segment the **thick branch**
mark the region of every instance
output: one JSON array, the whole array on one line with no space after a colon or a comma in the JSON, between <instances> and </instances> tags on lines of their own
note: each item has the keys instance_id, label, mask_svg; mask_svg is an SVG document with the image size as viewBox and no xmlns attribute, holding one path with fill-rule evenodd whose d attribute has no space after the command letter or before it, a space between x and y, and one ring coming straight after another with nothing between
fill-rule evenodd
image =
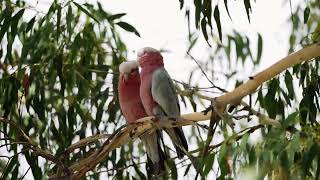
<instances>
[{"instance_id":1,"label":"thick branch","mask_svg":"<svg viewBox=\"0 0 320 180\"><path fill-rule=\"evenodd\" d=\"M88 171L92 169L100 162L104 159L107 154L116 148L124 144L129 140L133 140L139 137L141 134L150 132L150 131L154 130L153 126L159 128L171 126L181 126L194 124L194 122L208 120L211 116L211 112L206 113L200 112L193 113L180 116L184 121L175 121L177 122L163 120L159 121L154 121L154 117L147 117L140 119L137 124L131 124L126 127L120 132L104 144L101 150L98 150L94 153L88 157L80 161L75 163L71 168L73 172L76 172L72 178L78 178L84 175ZM218 107L223 107L228 104L239 104L244 96L251 94L255 90L266 81L274 77L286 69L304 61L320 56L320 46L316 44L305 48L297 52L292 54L253 77L253 79L235 89L234 91L227 93L215 99L215 103L217 103ZM257 112L254 112L262 118L266 118ZM278 126L279 124L275 125Z\"/></svg>"},{"instance_id":2,"label":"thick branch","mask_svg":"<svg viewBox=\"0 0 320 180\"><path fill-rule=\"evenodd\" d=\"M235 89L231 92L225 94L221 96L216 99L217 102L222 105L231 104L239 104L242 98L252 93L260 86L265 82L273 78L280 73L285 70L295 65L312 59L318 57L320 57L320 46L319 44L315 44L310 46L309 46L302 49L282 59L268 68L254 76L253 78Z\"/></svg>"}]
</instances>

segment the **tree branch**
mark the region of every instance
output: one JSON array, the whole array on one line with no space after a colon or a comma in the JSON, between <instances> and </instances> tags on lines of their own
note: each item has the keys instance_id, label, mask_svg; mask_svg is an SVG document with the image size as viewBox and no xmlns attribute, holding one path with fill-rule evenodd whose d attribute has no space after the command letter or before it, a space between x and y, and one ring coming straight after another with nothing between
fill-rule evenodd
<instances>
[{"instance_id":1,"label":"tree branch","mask_svg":"<svg viewBox=\"0 0 320 180\"><path fill-rule=\"evenodd\" d=\"M71 170L76 173L73 175L73 179L81 177L88 171L94 168L100 161L104 159L107 154L116 148L124 144L129 140L133 140L137 138L142 134L150 132L157 128L191 125L198 121L202 121L210 119L212 111L206 112L208 113L200 112L182 115L177 122L162 120L156 122L154 117L146 117L138 120L138 123L128 125L120 132L112 138L108 139L108 143L105 143L100 151L97 151L88 157L72 165ZM247 96L253 92L266 81L269 80L288 68L302 62L307 61L320 56L320 44L315 44L302 49L282 59L278 62L265 70L259 73L247 82L238 87L233 91L220 96L215 99L215 105L220 110L228 104L240 104L243 97ZM274 121L270 121L270 119L256 111L252 111L258 116L262 122L273 124L274 126L279 127L281 123ZM218 118L218 116L212 116Z\"/></svg>"}]
</instances>

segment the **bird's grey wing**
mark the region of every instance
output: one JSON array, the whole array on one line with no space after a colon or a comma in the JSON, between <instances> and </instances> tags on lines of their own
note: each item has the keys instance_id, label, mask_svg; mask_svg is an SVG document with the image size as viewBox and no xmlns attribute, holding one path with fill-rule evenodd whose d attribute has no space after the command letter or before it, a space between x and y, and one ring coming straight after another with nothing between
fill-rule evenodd
<instances>
[{"instance_id":1,"label":"bird's grey wing","mask_svg":"<svg viewBox=\"0 0 320 180\"><path fill-rule=\"evenodd\" d=\"M158 106L153 110L155 115L163 115L177 117L175 116L180 116L180 108L178 98L172 80L167 72L164 68L160 68L155 71L152 77L152 83L151 90L153 99L158 103ZM164 128L174 142L178 157L180 158L184 157L185 151L188 151L188 146L187 141L183 132L182 127L176 127L172 128ZM183 146L184 150L180 148Z\"/></svg>"},{"instance_id":2,"label":"bird's grey wing","mask_svg":"<svg viewBox=\"0 0 320 180\"><path fill-rule=\"evenodd\" d=\"M152 83L151 90L153 99L155 100L164 112L165 115L170 116L180 116L180 108L178 98L172 80L167 72L164 68L159 68L153 73L152 78ZM161 115L163 113L158 112L154 113L157 115Z\"/></svg>"}]
</instances>

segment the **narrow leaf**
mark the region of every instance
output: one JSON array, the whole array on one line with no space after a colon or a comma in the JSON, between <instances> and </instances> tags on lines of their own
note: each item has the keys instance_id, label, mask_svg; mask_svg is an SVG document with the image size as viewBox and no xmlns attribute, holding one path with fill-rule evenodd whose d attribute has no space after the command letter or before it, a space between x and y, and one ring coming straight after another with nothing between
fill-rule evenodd
<instances>
[{"instance_id":1,"label":"narrow leaf","mask_svg":"<svg viewBox=\"0 0 320 180\"><path fill-rule=\"evenodd\" d=\"M214 10L214 16L218 30L219 36L220 41L222 42L222 32L221 28L220 15L218 7L218 6L217 4Z\"/></svg>"},{"instance_id":2,"label":"narrow leaf","mask_svg":"<svg viewBox=\"0 0 320 180\"><path fill-rule=\"evenodd\" d=\"M60 29L61 17L61 11L62 9L60 5L58 6L57 19L57 25L56 23L57 29L57 38L56 36L57 40L58 41L60 34L61 29L60 31L61 27Z\"/></svg>"},{"instance_id":3,"label":"narrow leaf","mask_svg":"<svg viewBox=\"0 0 320 180\"><path fill-rule=\"evenodd\" d=\"M261 59L262 53L263 43L261 34L259 32L258 36L258 40L257 55L256 64L260 64L259 63Z\"/></svg>"},{"instance_id":4,"label":"narrow leaf","mask_svg":"<svg viewBox=\"0 0 320 180\"><path fill-rule=\"evenodd\" d=\"M72 8L70 4L68 7L67 15L66 13L66 19L67 29L69 36L69 40L70 40L72 32L71 22L72 20L73 15L72 12Z\"/></svg>"},{"instance_id":5,"label":"narrow leaf","mask_svg":"<svg viewBox=\"0 0 320 180\"><path fill-rule=\"evenodd\" d=\"M125 22L121 22L123 21L116 23L116 24L125 30L131 32L135 33L139 38L140 36L140 35L138 31L131 25Z\"/></svg>"},{"instance_id":6,"label":"narrow leaf","mask_svg":"<svg viewBox=\"0 0 320 180\"><path fill-rule=\"evenodd\" d=\"M29 32L32 28L35 22L35 18L37 17L33 17L28 23L26 29L26 33Z\"/></svg>"},{"instance_id":7,"label":"narrow leaf","mask_svg":"<svg viewBox=\"0 0 320 180\"><path fill-rule=\"evenodd\" d=\"M244 6L245 4L246 13L248 18L249 24L250 22L250 15L249 14L251 10L251 7L250 0L244 0Z\"/></svg>"},{"instance_id":8,"label":"narrow leaf","mask_svg":"<svg viewBox=\"0 0 320 180\"><path fill-rule=\"evenodd\" d=\"M294 96L293 81L292 83L293 79L289 71L287 70L285 74L285 83L288 91L288 95L291 100L293 100Z\"/></svg>"},{"instance_id":9,"label":"narrow leaf","mask_svg":"<svg viewBox=\"0 0 320 180\"><path fill-rule=\"evenodd\" d=\"M304 24L306 24L308 20L310 13L310 8L308 7L307 6L304 10Z\"/></svg>"},{"instance_id":10,"label":"narrow leaf","mask_svg":"<svg viewBox=\"0 0 320 180\"><path fill-rule=\"evenodd\" d=\"M212 4L211 0L206 0L203 5L205 9L205 11L204 16L207 17L207 21L212 31L213 28L212 25L212 19L211 21L212 13Z\"/></svg>"},{"instance_id":11,"label":"narrow leaf","mask_svg":"<svg viewBox=\"0 0 320 180\"><path fill-rule=\"evenodd\" d=\"M75 2L73 2L78 8L80 10L86 14L93 19L99 24L99 22L96 17L95 18L93 14L92 14L87 10L77 3Z\"/></svg>"},{"instance_id":12,"label":"narrow leaf","mask_svg":"<svg viewBox=\"0 0 320 180\"><path fill-rule=\"evenodd\" d=\"M184 4L184 0L179 0L180 4L180 10L183 8Z\"/></svg>"},{"instance_id":13,"label":"narrow leaf","mask_svg":"<svg viewBox=\"0 0 320 180\"><path fill-rule=\"evenodd\" d=\"M211 172L209 171L213 169L213 165L215 158L215 153L210 153L209 156L208 154L204 160L204 164L205 166L204 171L204 175L208 175L209 172Z\"/></svg>"},{"instance_id":14,"label":"narrow leaf","mask_svg":"<svg viewBox=\"0 0 320 180\"><path fill-rule=\"evenodd\" d=\"M116 19L120 19L122 17L126 15L126 13L120 13L118 14L110 15L108 18L109 21L112 21Z\"/></svg>"},{"instance_id":15,"label":"narrow leaf","mask_svg":"<svg viewBox=\"0 0 320 180\"><path fill-rule=\"evenodd\" d=\"M206 41L210 47L211 47L211 46L208 41L208 36L206 28L207 23L205 19L206 18L202 18L201 23L201 27L203 35Z\"/></svg>"},{"instance_id":16,"label":"narrow leaf","mask_svg":"<svg viewBox=\"0 0 320 180\"><path fill-rule=\"evenodd\" d=\"M202 7L201 0L194 0L195 10L195 20L196 28L198 29L201 16L201 11Z\"/></svg>"},{"instance_id":17,"label":"narrow leaf","mask_svg":"<svg viewBox=\"0 0 320 180\"><path fill-rule=\"evenodd\" d=\"M228 7L227 0L224 0L224 4L227 12L230 19L231 21L232 19L230 15Z\"/></svg>"},{"instance_id":18,"label":"narrow leaf","mask_svg":"<svg viewBox=\"0 0 320 180\"><path fill-rule=\"evenodd\" d=\"M17 28L19 20L20 20L24 13L25 9L22 9L16 13L12 18L11 27L11 35L14 39L14 35L15 36L17 32Z\"/></svg>"}]
</instances>

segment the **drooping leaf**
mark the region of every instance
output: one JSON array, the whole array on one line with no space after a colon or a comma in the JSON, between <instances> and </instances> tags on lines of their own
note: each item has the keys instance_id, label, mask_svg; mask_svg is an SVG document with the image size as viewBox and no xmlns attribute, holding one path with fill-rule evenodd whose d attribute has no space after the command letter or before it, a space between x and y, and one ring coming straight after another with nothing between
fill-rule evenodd
<instances>
[{"instance_id":1,"label":"drooping leaf","mask_svg":"<svg viewBox=\"0 0 320 180\"><path fill-rule=\"evenodd\" d=\"M70 40L72 32L72 28L71 25L73 17L72 8L70 4L68 7L68 9L66 15L67 33L68 31L69 36L69 40Z\"/></svg>"},{"instance_id":2,"label":"drooping leaf","mask_svg":"<svg viewBox=\"0 0 320 180\"><path fill-rule=\"evenodd\" d=\"M215 153L211 153L205 157L203 162L204 164L204 168L203 172L205 176L209 174L207 173L211 172L209 171L213 169L213 165L215 158Z\"/></svg>"},{"instance_id":3,"label":"drooping leaf","mask_svg":"<svg viewBox=\"0 0 320 180\"><path fill-rule=\"evenodd\" d=\"M24 13L25 9L22 9L20 10L12 17L11 22L12 20L11 25L11 34L12 38L14 38L17 32L18 26L17 28L18 24L19 20L20 20Z\"/></svg>"},{"instance_id":4,"label":"drooping leaf","mask_svg":"<svg viewBox=\"0 0 320 180\"><path fill-rule=\"evenodd\" d=\"M206 18L202 18L201 23L201 27L203 35L208 45L211 47L211 46L208 40L208 36L206 28L207 23L205 19Z\"/></svg>"},{"instance_id":5,"label":"drooping leaf","mask_svg":"<svg viewBox=\"0 0 320 180\"><path fill-rule=\"evenodd\" d=\"M11 158L6 166L6 167L3 171L0 177L7 177L13 169L14 167L18 162L18 157L16 156L12 158Z\"/></svg>"},{"instance_id":6,"label":"drooping leaf","mask_svg":"<svg viewBox=\"0 0 320 180\"><path fill-rule=\"evenodd\" d=\"M289 71L287 70L285 73L285 82L288 92L288 94L291 100L293 100L294 96L293 81L293 79Z\"/></svg>"},{"instance_id":7,"label":"drooping leaf","mask_svg":"<svg viewBox=\"0 0 320 180\"><path fill-rule=\"evenodd\" d=\"M28 22L25 32L26 30L26 34L28 32L32 29L35 22L36 16L35 16Z\"/></svg>"},{"instance_id":8,"label":"drooping leaf","mask_svg":"<svg viewBox=\"0 0 320 180\"><path fill-rule=\"evenodd\" d=\"M201 16L202 6L202 0L194 0L195 10L195 24L197 29L198 29Z\"/></svg>"},{"instance_id":9,"label":"drooping leaf","mask_svg":"<svg viewBox=\"0 0 320 180\"><path fill-rule=\"evenodd\" d=\"M183 8L184 4L184 0L179 0L180 4L180 10Z\"/></svg>"},{"instance_id":10,"label":"drooping leaf","mask_svg":"<svg viewBox=\"0 0 320 180\"><path fill-rule=\"evenodd\" d=\"M11 13L5 13L4 16L4 21L0 27L1 27L0 30L0 42L1 42L3 37L9 28L12 20L11 17Z\"/></svg>"},{"instance_id":11,"label":"drooping leaf","mask_svg":"<svg viewBox=\"0 0 320 180\"><path fill-rule=\"evenodd\" d=\"M224 0L224 4L228 15L231 21L232 19L229 12L228 5L227 1L229 0Z\"/></svg>"},{"instance_id":12,"label":"drooping leaf","mask_svg":"<svg viewBox=\"0 0 320 180\"><path fill-rule=\"evenodd\" d=\"M57 17L57 25L56 23L57 31L56 40L58 41L59 40L59 36L61 29L60 25L61 23L61 14L62 8L59 4L58 6Z\"/></svg>"},{"instance_id":13,"label":"drooping leaf","mask_svg":"<svg viewBox=\"0 0 320 180\"><path fill-rule=\"evenodd\" d=\"M257 58L255 63L258 64L259 64L261 59L263 46L262 37L260 33L258 33L258 41L257 54Z\"/></svg>"},{"instance_id":14,"label":"drooping leaf","mask_svg":"<svg viewBox=\"0 0 320 180\"><path fill-rule=\"evenodd\" d=\"M250 135L251 134L247 133L241 138L240 148L239 146L240 150L239 148L240 151L244 151L248 142L248 140Z\"/></svg>"},{"instance_id":15,"label":"drooping leaf","mask_svg":"<svg viewBox=\"0 0 320 180\"><path fill-rule=\"evenodd\" d=\"M139 37L140 37L140 35L138 31L131 25L125 22L119 21L121 22L116 23L116 24L125 30L129 32L133 32L135 34Z\"/></svg>"},{"instance_id":16,"label":"drooping leaf","mask_svg":"<svg viewBox=\"0 0 320 180\"><path fill-rule=\"evenodd\" d=\"M203 5L204 11L203 9L204 13L204 17L208 18L207 19L208 24L211 30L213 29L212 22L212 17L211 19L212 15L212 4L211 0L204 0Z\"/></svg>"},{"instance_id":17,"label":"drooping leaf","mask_svg":"<svg viewBox=\"0 0 320 180\"><path fill-rule=\"evenodd\" d=\"M307 175L310 167L312 165L312 161L315 159L316 155L320 155L319 154L320 149L318 144L316 143L312 143L310 148L308 152L303 156L303 169L304 175Z\"/></svg>"},{"instance_id":18,"label":"drooping leaf","mask_svg":"<svg viewBox=\"0 0 320 180\"><path fill-rule=\"evenodd\" d=\"M250 0L244 0L244 3L247 16L249 22L250 24L250 19L251 7Z\"/></svg>"},{"instance_id":19,"label":"drooping leaf","mask_svg":"<svg viewBox=\"0 0 320 180\"><path fill-rule=\"evenodd\" d=\"M83 7L77 3L73 1L73 5L74 3L78 8L79 10L83 12L94 20L99 24L99 22L96 17Z\"/></svg>"},{"instance_id":20,"label":"drooping leaf","mask_svg":"<svg viewBox=\"0 0 320 180\"><path fill-rule=\"evenodd\" d=\"M310 12L310 8L307 6L304 10L304 24L306 24L309 18Z\"/></svg>"},{"instance_id":21,"label":"drooping leaf","mask_svg":"<svg viewBox=\"0 0 320 180\"><path fill-rule=\"evenodd\" d=\"M220 41L222 42L222 32L220 18L220 14L219 10L218 5L216 5L214 11L214 16L218 30L219 36Z\"/></svg>"},{"instance_id":22,"label":"drooping leaf","mask_svg":"<svg viewBox=\"0 0 320 180\"><path fill-rule=\"evenodd\" d=\"M125 13L118 13L120 14L115 14L108 16L108 20L111 21L115 21L113 20L119 19L127 14Z\"/></svg>"},{"instance_id":23,"label":"drooping leaf","mask_svg":"<svg viewBox=\"0 0 320 180\"><path fill-rule=\"evenodd\" d=\"M134 168L138 175L140 179L144 180L148 179L147 178L143 173L138 166L134 161L133 159L132 161Z\"/></svg>"}]
</instances>

